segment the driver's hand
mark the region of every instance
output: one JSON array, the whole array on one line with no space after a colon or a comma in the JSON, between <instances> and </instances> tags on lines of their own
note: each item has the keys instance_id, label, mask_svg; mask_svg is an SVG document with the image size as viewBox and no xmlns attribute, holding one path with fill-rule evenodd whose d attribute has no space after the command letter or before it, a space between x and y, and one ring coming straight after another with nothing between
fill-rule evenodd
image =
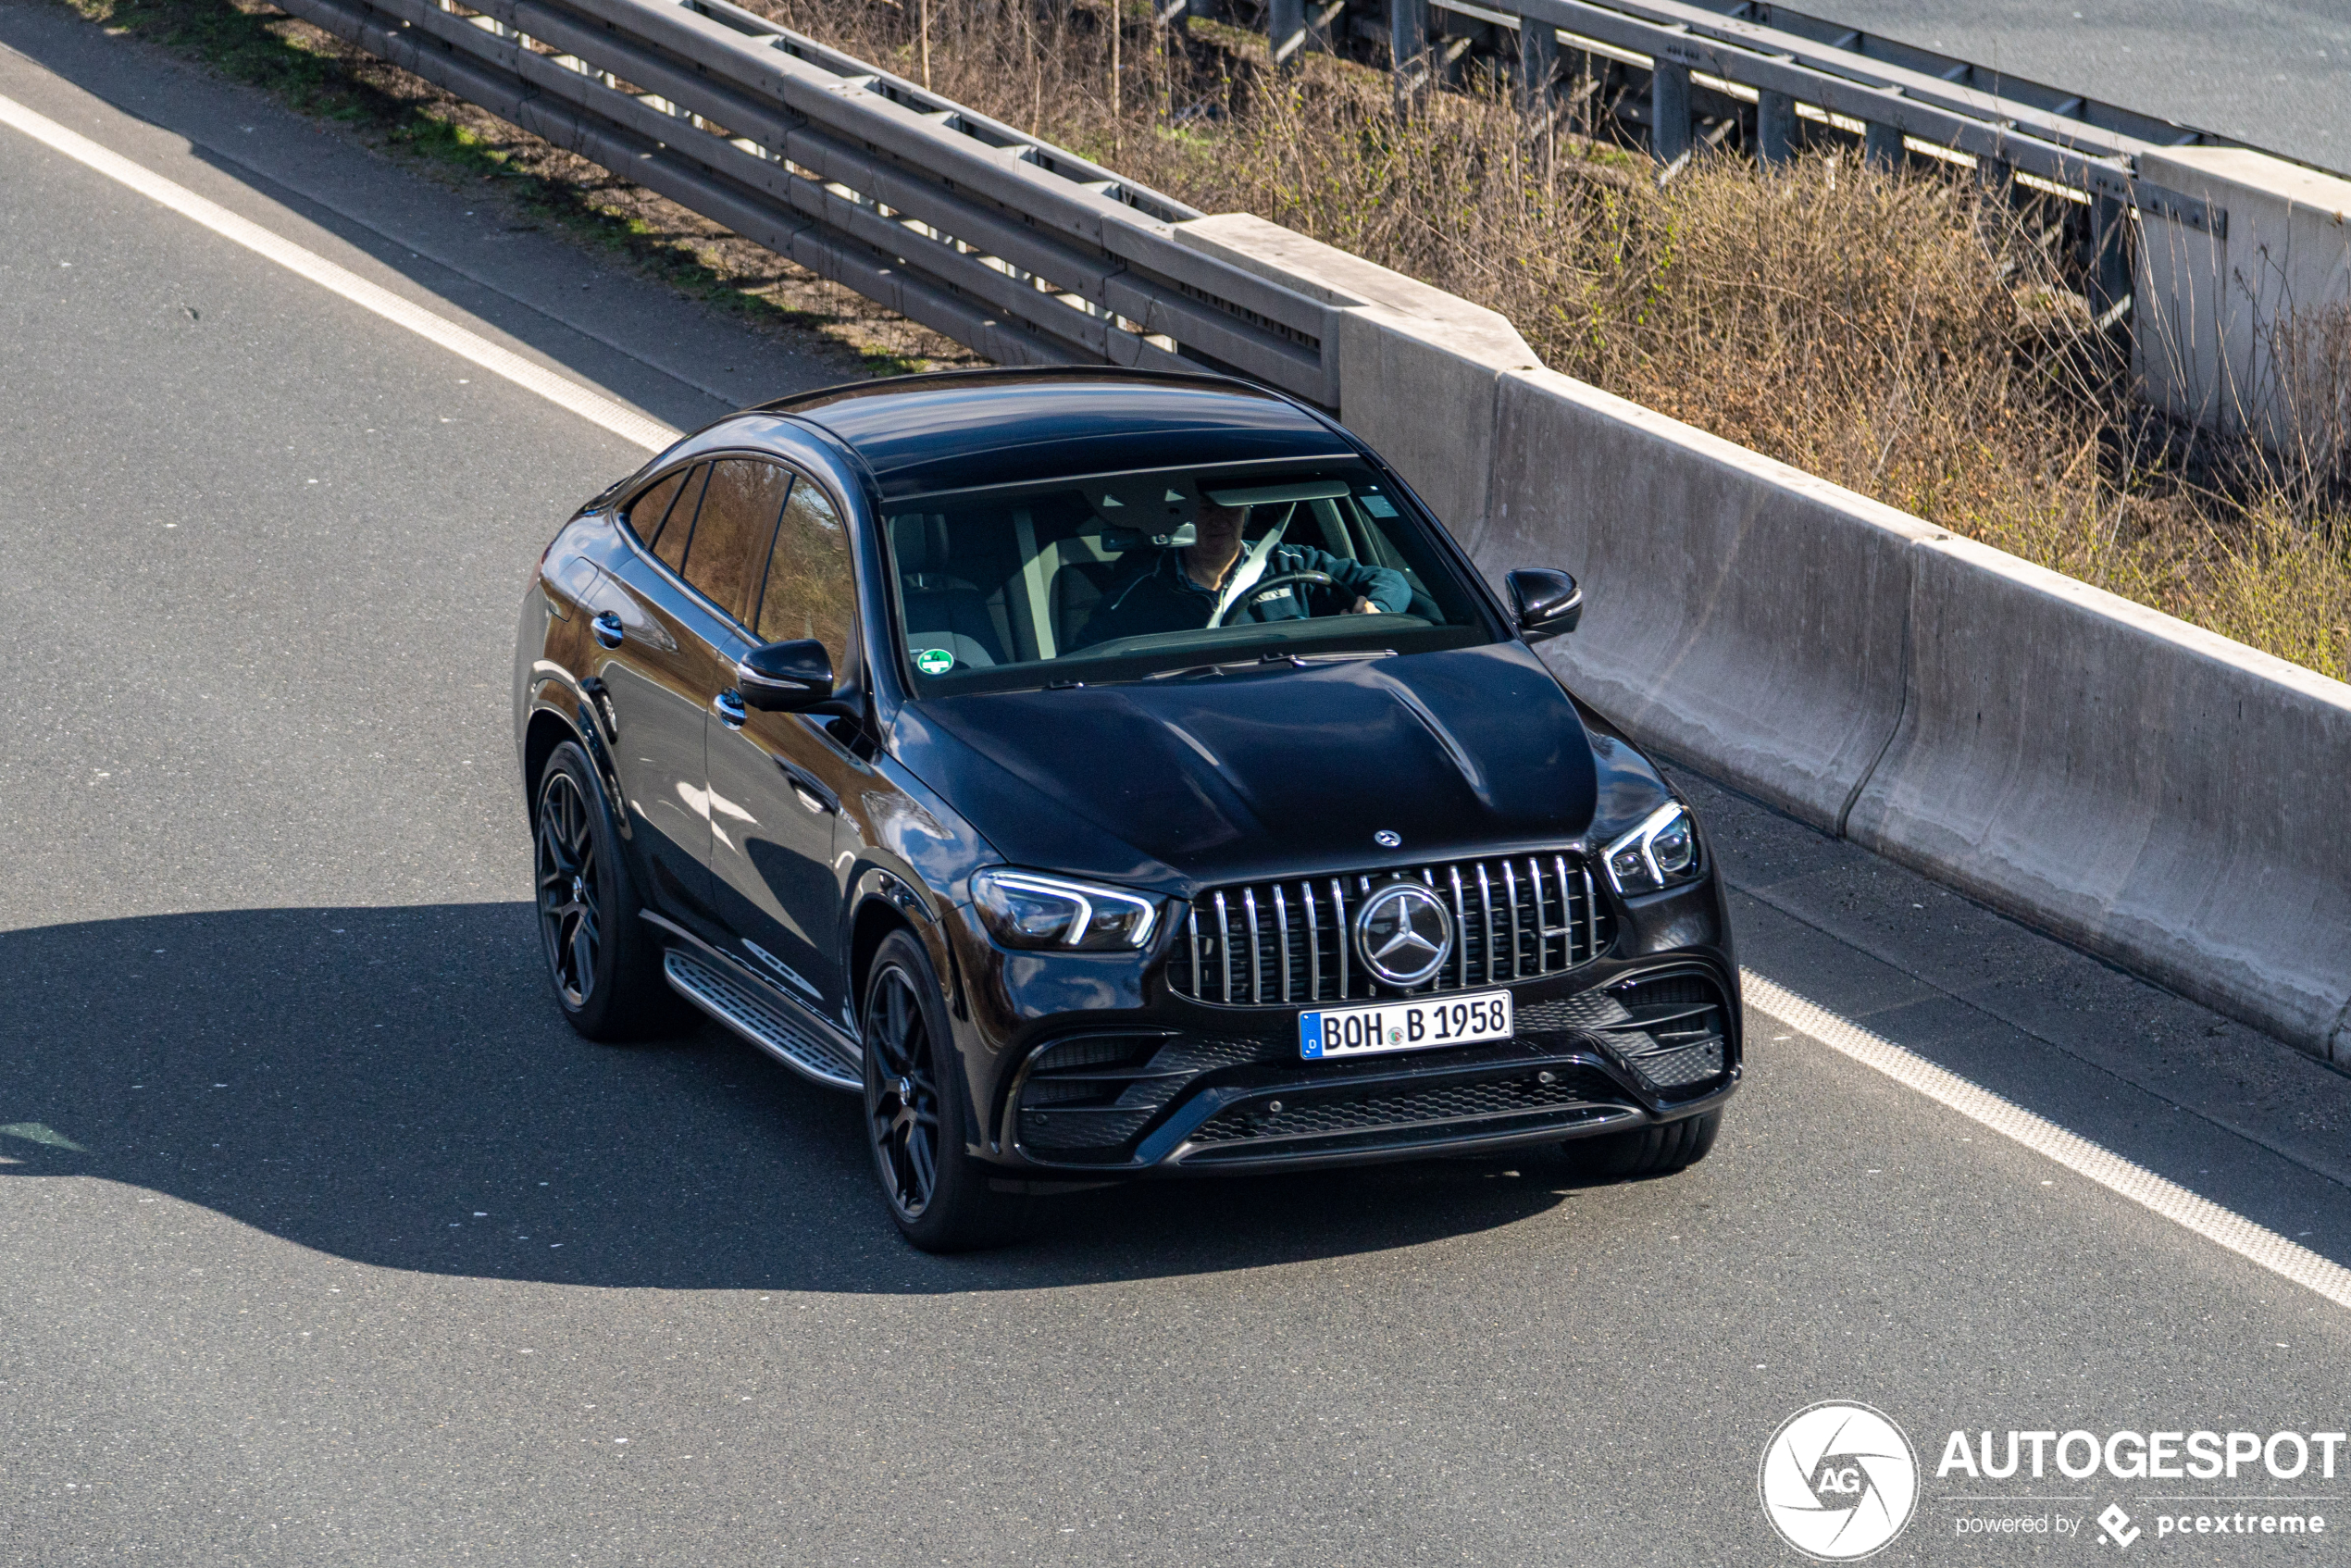
<instances>
[{"instance_id":1,"label":"driver's hand","mask_svg":"<svg viewBox=\"0 0 2351 1568\"><path fill-rule=\"evenodd\" d=\"M1361 614L1371 614L1381 613L1380 607L1367 597L1359 596L1350 608L1349 613Z\"/></svg>"}]
</instances>

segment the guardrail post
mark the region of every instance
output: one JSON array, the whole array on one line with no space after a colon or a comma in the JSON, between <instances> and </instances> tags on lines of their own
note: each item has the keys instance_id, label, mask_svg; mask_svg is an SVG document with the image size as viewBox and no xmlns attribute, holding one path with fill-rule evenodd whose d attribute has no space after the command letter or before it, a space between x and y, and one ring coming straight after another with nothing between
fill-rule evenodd
<instances>
[{"instance_id":1,"label":"guardrail post","mask_svg":"<svg viewBox=\"0 0 2351 1568\"><path fill-rule=\"evenodd\" d=\"M1576 67L1574 83L1570 95L1569 126L1574 132L1588 137L1596 133L1597 114L1595 105L1604 86L1595 64L1595 57L1589 50L1575 50Z\"/></svg>"},{"instance_id":2,"label":"guardrail post","mask_svg":"<svg viewBox=\"0 0 2351 1568\"><path fill-rule=\"evenodd\" d=\"M1392 67L1399 111L1407 111L1420 98L1427 84L1429 30L1426 0L1387 0Z\"/></svg>"},{"instance_id":3,"label":"guardrail post","mask_svg":"<svg viewBox=\"0 0 2351 1568\"><path fill-rule=\"evenodd\" d=\"M1306 45L1306 0L1269 0L1266 10L1269 44L1273 64L1277 70L1294 68Z\"/></svg>"},{"instance_id":4,"label":"guardrail post","mask_svg":"<svg viewBox=\"0 0 2351 1568\"><path fill-rule=\"evenodd\" d=\"M1342 53L1346 25L1347 0L1306 0L1308 47L1313 51L1327 54Z\"/></svg>"},{"instance_id":5,"label":"guardrail post","mask_svg":"<svg viewBox=\"0 0 2351 1568\"><path fill-rule=\"evenodd\" d=\"M1863 154L1865 165L1885 170L1892 170L1900 167L1907 156L1902 132L1898 127L1875 121L1869 121L1864 138Z\"/></svg>"},{"instance_id":6,"label":"guardrail post","mask_svg":"<svg viewBox=\"0 0 2351 1568\"><path fill-rule=\"evenodd\" d=\"M1690 68L1660 56L1654 59L1650 97L1651 151L1656 161L1669 168L1688 156L1692 144Z\"/></svg>"},{"instance_id":7,"label":"guardrail post","mask_svg":"<svg viewBox=\"0 0 2351 1568\"><path fill-rule=\"evenodd\" d=\"M1517 82L1521 113L1531 118L1539 114L1548 119L1554 83L1558 81L1560 55L1557 30L1549 23L1523 18L1519 37Z\"/></svg>"},{"instance_id":8,"label":"guardrail post","mask_svg":"<svg viewBox=\"0 0 2351 1568\"><path fill-rule=\"evenodd\" d=\"M2131 285L2131 267L2126 243L2130 224L2124 204L2110 196L2094 196L2090 212L2092 252L2087 297L2093 318L2102 322L2108 312L2128 297Z\"/></svg>"},{"instance_id":9,"label":"guardrail post","mask_svg":"<svg viewBox=\"0 0 2351 1568\"><path fill-rule=\"evenodd\" d=\"M1756 112L1756 156L1765 166L1780 166L1791 161L1795 154L1797 118L1793 95L1763 88L1759 90Z\"/></svg>"}]
</instances>

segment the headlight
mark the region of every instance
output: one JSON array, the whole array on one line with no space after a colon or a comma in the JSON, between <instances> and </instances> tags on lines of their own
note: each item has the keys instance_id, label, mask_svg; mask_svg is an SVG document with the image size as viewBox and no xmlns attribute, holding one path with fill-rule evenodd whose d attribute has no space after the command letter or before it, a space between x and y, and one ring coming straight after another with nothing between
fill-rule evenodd
<instances>
[{"instance_id":1,"label":"headlight","mask_svg":"<svg viewBox=\"0 0 2351 1568\"><path fill-rule=\"evenodd\" d=\"M1655 890L1692 877L1697 870L1697 845L1693 822L1681 803L1670 803L1650 815L1640 825L1608 846L1603 858L1611 883L1620 893L1634 894Z\"/></svg>"},{"instance_id":2,"label":"headlight","mask_svg":"<svg viewBox=\"0 0 2351 1568\"><path fill-rule=\"evenodd\" d=\"M1017 871L985 869L972 877L973 901L991 936L1007 946L1032 949L1129 950L1144 946L1154 927L1158 904L1146 896L1108 887Z\"/></svg>"}]
</instances>

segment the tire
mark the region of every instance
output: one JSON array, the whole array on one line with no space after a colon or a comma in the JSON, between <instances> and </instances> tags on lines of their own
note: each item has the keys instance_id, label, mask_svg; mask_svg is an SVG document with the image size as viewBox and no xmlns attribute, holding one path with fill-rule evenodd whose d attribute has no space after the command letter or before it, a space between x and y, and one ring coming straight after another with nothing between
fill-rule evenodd
<instances>
[{"instance_id":1,"label":"tire","mask_svg":"<svg viewBox=\"0 0 2351 1568\"><path fill-rule=\"evenodd\" d=\"M534 804L534 899L543 953L558 1007L573 1029L600 1043L634 1039L678 1026L683 1011L662 973L662 947L638 915L639 906L608 803L585 753L575 740L558 745L541 775Z\"/></svg>"},{"instance_id":2,"label":"tire","mask_svg":"<svg viewBox=\"0 0 2351 1568\"><path fill-rule=\"evenodd\" d=\"M1026 1216L1027 1199L992 1189L989 1167L970 1156L966 1102L940 985L921 942L902 928L888 936L877 950L867 978L862 1018L866 1139L884 1197L901 1234L926 1252L947 1253L997 1246L1019 1237Z\"/></svg>"},{"instance_id":3,"label":"tire","mask_svg":"<svg viewBox=\"0 0 2351 1568\"><path fill-rule=\"evenodd\" d=\"M1676 1173L1706 1158L1715 1141L1723 1115L1720 1108L1695 1116L1586 1139L1569 1140L1562 1147L1571 1164L1583 1174L1614 1177L1637 1177Z\"/></svg>"}]
</instances>

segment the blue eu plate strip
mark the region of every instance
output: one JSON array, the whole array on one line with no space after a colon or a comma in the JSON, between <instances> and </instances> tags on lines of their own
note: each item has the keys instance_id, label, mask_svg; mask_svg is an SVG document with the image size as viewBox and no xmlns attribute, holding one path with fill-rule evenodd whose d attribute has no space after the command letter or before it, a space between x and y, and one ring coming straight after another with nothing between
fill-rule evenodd
<instances>
[{"instance_id":1,"label":"blue eu plate strip","mask_svg":"<svg viewBox=\"0 0 2351 1568\"><path fill-rule=\"evenodd\" d=\"M1323 1055L1322 1034L1322 1014L1318 1013L1305 1013L1300 1015L1301 1041L1301 1055L1307 1059L1318 1059Z\"/></svg>"}]
</instances>

